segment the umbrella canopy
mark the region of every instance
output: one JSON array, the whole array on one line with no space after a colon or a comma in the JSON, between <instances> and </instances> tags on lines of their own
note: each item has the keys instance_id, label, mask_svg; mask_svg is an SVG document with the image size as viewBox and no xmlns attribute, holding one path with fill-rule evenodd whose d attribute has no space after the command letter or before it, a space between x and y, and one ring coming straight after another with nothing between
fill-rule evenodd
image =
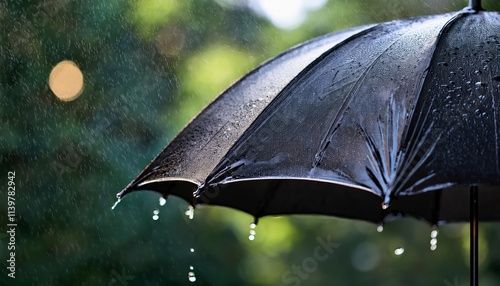
<instances>
[{"instance_id":1,"label":"umbrella canopy","mask_svg":"<svg viewBox=\"0 0 500 286\"><path fill-rule=\"evenodd\" d=\"M416 18L357 28L322 37L292 49L264 64L243 78L223 93L205 109L118 195L118 199L132 191L142 189L156 190L166 197L172 194L182 197L193 205L204 204L220 205L240 209L257 218L268 215L295 214L324 214L380 222L407 215L423 219L435 225L455 221L471 221L471 285L478 285L477 220L499 220L500 190L500 51L500 13L482 11L479 0L471 0L469 7L456 13Z\"/></svg>"},{"instance_id":2,"label":"umbrella canopy","mask_svg":"<svg viewBox=\"0 0 500 286\"><path fill-rule=\"evenodd\" d=\"M224 92L181 131L170 143L118 196L140 189L156 190L165 196L172 195L180 196L192 204L208 204L228 206L242 210L256 217L296 213L333 215L375 222L383 222L402 215L409 215L424 219L434 224L469 220L469 186L480 186L479 220L500 220L496 206L500 205L500 128L499 124L500 92L500 13L467 9L455 13L415 18L356 28L321 37L291 49L264 64L244 77Z\"/></svg>"}]
</instances>

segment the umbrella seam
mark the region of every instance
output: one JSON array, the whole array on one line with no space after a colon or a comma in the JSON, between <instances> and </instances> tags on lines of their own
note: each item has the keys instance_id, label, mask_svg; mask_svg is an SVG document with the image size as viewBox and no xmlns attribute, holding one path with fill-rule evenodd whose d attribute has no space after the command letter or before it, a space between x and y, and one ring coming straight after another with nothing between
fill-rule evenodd
<instances>
[{"instance_id":1,"label":"umbrella seam","mask_svg":"<svg viewBox=\"0 0 500 286\"><path fill-rule=\"evenodd\" d=\"M430 107L423 120L422 117L423 113L415 114L416 110L420 110L418 108L422 92L426 82L427 82L430 69L435 60L434 59L437 51L444 37L443 36L457 21L466 15L472 14L467 10L462 10L453 15L443 26L437 36L427 67L424 71L419 89L415 96L417 99L412 109L409 124L405 125L402 138L403 142L410 142L408 146L402 146L402 149L415 150L413 157L417 155L419 149L423 142L419 142L415 149L414 144L410 143L417 141L413 138L419 138L423 131L422 128L416 128L414 125L418 126L424 123L430 112ZM410 166L407 166L400 175L405 177L405 182L409 181L409 176L405 176L407 171ZM412 130L417 130L417 132L408 133ZM395 195L402 191L401 188ZM408 138L409 135L409 140L404 140L404 138ZM435 140L435 143L439 140ZM411 123L415 121L415 123Z\"/></svg>"},{"instance_id":2,"label":"umbrella seam","mask_svg":"<svg viewBox=\"0 0 500 286\"><path fill-rule=\"evenodd\" d=\"M200 114L215 102L222 99L230 90L234 89L236 84L243 81L264 68L270 63L282 59L287 56L290 56L295 53L300 49L309 45L308 49L310 50L314 49L328 41L329 37L335 33L330 33L297 45L260 64L257 68L253 69L223 91L202 109L198 114ZM195 116L182 128L178 135L177 135L160 151L136 177L136 178L129 183L121 192L117 194L117 197L122 197L128 192L136 190L135 188L140 181L154 173L157 168L150 169L153 165L169 147L172 142L198 117ZM356 35L370 29L374 28L377 25L365 25L367 26L355 27L345 31L361 29L361 31L356 32ZM238 138L235 143L239 141ZM202 183L198 183L199 186Z\"/></svg>"},{"instance_id":3,"label":"umbrella seam","mask_svg":"<svg viewBox=\"0 0 500 286\"><path fill-rule=\"evenodd\" d=\"M320 62L326 57L347 43L356 39L374 30L382 24L376 24L368 27L366 29L359 31L338 43L326 51L313 61L310 63L293 78L278 94L260 113L251 124L232 145L221 161L217 165L206 178L205 182L211 182L214 177L216 177L222 164L228 161L225 157L233 152L236 146L243 142L247 141L257 130L256 122L262 117L262 114L266 113L273 105L280 103L286 98L283 94L300 78L311 71L312 67L316 66ZM269 115L258 124L260 126L268 121Z\"/></svg>"}]
</instances>

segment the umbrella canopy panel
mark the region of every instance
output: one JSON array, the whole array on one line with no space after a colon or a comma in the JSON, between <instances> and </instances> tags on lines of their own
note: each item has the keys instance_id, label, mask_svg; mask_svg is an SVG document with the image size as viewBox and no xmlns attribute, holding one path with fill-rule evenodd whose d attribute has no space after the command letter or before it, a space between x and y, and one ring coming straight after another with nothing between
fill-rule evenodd
<instances>
[{"instance_id":1,"label":"umbrella canopy panel","mask_svg":"<svg viewBox=\"0 0 500 286\"><path fill-rule=\"evenodd\" d=\"M192 202L192 194L221 160L230 148L261 112L294 77L309 64L330 48L339 44L350 37L362 33L372 27L368 25L347 30L317 38L297 46L283 53L263 64L245 76L225 91L210 104L177 135L167 146L127 187L123 194L140 186L144 189L156 189L157 182L162 182L159 189L165 193L172 193Z\"/></svg>"},{"instance_id":2,"label":"umbrella canopy panel","mask_svg":"<svg viewBox=\"0 0 500 286\"><path fill-rule=\"evenodd\" d=\"M328 214L377 222L404 215L416 216L434 223L468 220L468 208L458 211L450 209L459 200L468 206L468 185L490 186L480 188L480 220L500 219L500 215L491 207L500 203L500 171L498 115L499 89L500 17L498 13L464 10L457 13L395 21L371 27L364 27L316 40L312 44L324 44L321 56L311 54L307 59L312 62L296 76L299 70L289 73L287 77L278 76L278 83L268 86L274 79L266 79L307 50L307 45L295 49L261 67L230 88L196 118L119 196L139 188L157 190L165 195L176 194L194 204L203 203L235 207L258 217L277 214L306 213ZM265 98L255 110L246 104ZM190 193L197 189L197 201Z\"/></svg>"}]
</instances>

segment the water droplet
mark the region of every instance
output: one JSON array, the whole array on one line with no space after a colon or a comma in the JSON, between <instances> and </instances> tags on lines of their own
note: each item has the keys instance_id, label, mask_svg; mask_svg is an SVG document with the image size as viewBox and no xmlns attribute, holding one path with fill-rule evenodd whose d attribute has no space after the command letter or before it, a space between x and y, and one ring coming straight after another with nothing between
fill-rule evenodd
<instances>
[{"instance_id":1,"label":"water droplet","mask_svg":"<svg viewBox=\"0 0 500 286\"><path fill-rule=\"evenodd\" d=\"M433 251L437 249L437 242L438 242L437 238L438 234L438 230L437 229L433 229L431 232L430 237L431 237L430 244L430 249Z\"/></svg>"},{"instance_id":2,"label":"water droplet","mask_svg":"<svg viewBox=\"0 0 500 286\"><path fill-rule=\"evenodd\" d=\"M384 228L385 227L381 224L377 226L377 232L381 233L382 231L383 233Z\"/></svg>"},{"instance_id":3,"label":"water droplet","mask_svg":"<svg viewBox=\"0 0 500 286\"><path fill-rule=\"evenodd\" d=\"M119 203L121 202L121 198L118 198L117 200L111 208L111 210L114 210Z\"/></svg>"},{"instance_id":4,"label":"water droplet","mask_svg":"<svg viewBox=\"0 0 500 286\"><path fill-rule=\"evenodd\" d=\"M194 270L194 267L190 265L189 269L190 267L190 270Z\"/></svg>"},{"instance_id":5,"label":"water droplet","mask_svg":"<svg viewBox=\"0 0 500 286\"><path fill-rule=\"evenodd\" d=\"M395 254L395 255L399 256L403 254L405 250L404 249L403 247L398 247L400 248L396 248L394 252Z\"/></svg>"},{"instance_id":6,"label":"water droplet","mask_svg":"<svg viewBox=\"0 0 500 286\"><path fill-rule=\"evenodd\" d=\"M159 200L159 204L160 206L164 206L166 203L166 199L164 197L160 197Z\"/></svg>"},{"instance_id":7,"label":"water droplet","mask_svg":"<svg viewBox=\"0 0 500 286\"><path fill-rule=\"evenodd\" d=\"M250 231L249 240L251 240L251 241L255 239L256 233L255 229L256 227L256 223L254 222L255 223L251 223L250 226Z\"/></svg>"},{"instance_id":8,"label":"water droplet","mask_svg":"<svg viewBox=\"0 0 500 286\"><path fill-rule=\"evenodd\" d=\"M156 208L153 212L153 217L152 217L155 221L159 219L159 210L157 209Z\"/></svg>"},{"instance_id":9,"label":"water droplet","mask_svg":"<svg viewBox=\"0 0 500 286\"><path fill-rule=\"evenodd\" d=\"M436 238L438 234L438 230L432 230L431 233L430 237L432 238Z\"/></svg>"},{"instance_id":10,"label":"water droplet","mask_svg":"<svg viewBox=\"0 0 500 286\"><path fill-rule=\"evenodd\" d=\"M485 82L477 82L474 84L478 87L482 87L487 86L487 83Z\"/></svg>"},{"instance_id":11,"label":"water droplet","mask_svg":"<svg viewBox=\"0 0 500 286\"><path fill-rule=\"evenodd\" d=\"M190 248L190 252L193 253L195 251L194 248Z\"/></svg>"},{"instance_id":12,"label":"water droplet","mask_svg":"<svg viewBox=\"0 0 500 286\"><path fill-rule=\"evenodd\" d=\"M194 282L196 281L196 277L194 272L190 271L189 273L188 271L188 278L190 282Z\"/></svg>"},{"instance_id":13,"label":"water droplet","mask_svg":"<svg viewBox=\"0 0 500 286\"><path fill-rule=\"evenodd\" d=\"M189 217L189 218L191 221L194 217L194 210L193 206L190 205L188 208L188 209L185 213L185 215Z\"/></svg>"}]
</instances>

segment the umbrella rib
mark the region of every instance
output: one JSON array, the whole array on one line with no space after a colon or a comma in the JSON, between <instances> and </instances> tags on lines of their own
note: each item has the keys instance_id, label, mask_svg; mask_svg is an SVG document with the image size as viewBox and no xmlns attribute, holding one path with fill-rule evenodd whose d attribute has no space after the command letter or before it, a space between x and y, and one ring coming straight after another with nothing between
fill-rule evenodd
<instances>
[{"instance_id":1,"label":"umbrella rib","mask_svg":"<svg viewBox=\"0 0 500 286\"><path fill-rule=\"evenodd\" d=\"M158 168L158 166L153 167L157 161L162 161L165 152L171 148L173 142L184 135L184 133L188 127L192 125L196 118L211 106L217 102L224 99L229 92L237 87L239 82L243 82L248 78L266 68L271 63L292 55L293 53L297 53L300 49L309 45L308 49L314 49L324 44L324 41L327 41L332 34L328 34L318 38L299 44L280 54L275 57L268 60L259 65L258 67L252 70L239 79L236 83L230 86L216 97L199 112L197 116L193 117L184 127L145 167L124 189L117 194L117 197L121 197L132 190L140 182L146 177L155 172ZM355 32L356 33L347 39L350 39L359 35L362 35L373 29L377 25L366 25L358 28L362 29ZM341 43L334 46L338 47ZM355 30L356 28L351 29Z\"/></svg>"},{"instance_id":2,"label":"umbrella rib","mask_svg":"<svg viewBox=\"0 0 500 286\"><path fill-rule=\"evenodd\" d=\"M452 17L444 24L439 33L433 48L434 48L432 53L429 57L429 63L422 77L421 82L420 88L417 93L415 97L419 98L419 96L422 92L428 77L430 68L436 55L437 48L441 40L444 33L459 19L465 15L464 11L460 11ZM415 123L406 125L406 129L403 134L403 138L407 138L410 131L409 142L414 142L414 137L420 137L421 132L423 132L421 125L423 125L427 118L430 112L430 106L428 111L425 115L425 118L421 118L423 114L422 112L418 114L413 113L418 109L419 100L418 99L414 107L410 122L416 121ZM415 130L418 132L411 132L411 130ZM414 116L416 118L413 120Z\"/></svg>"},{"instance_id":3,"label":"umbrella rib","mask_svg":"<svg viewBox=\"0 0 500 286\"><path fill-rule=\"evenodd\" d=\"M500 174L500 164L499 160L500 160L499 154L498 135L498 130L497 113L495 107L496 103L495 100L495 96L493 92L493 88L494 87L490 88L490 92L492 100L492 106L494 123L495 129L494 127L495 133L495 142L496 162L496 174ZM493 75L491 71L491 69L489 69L490 80L493 79Z\"/></svg>"},{"instance_id":4,"label":"umbrella rib","mask_svg":"<svg viewBox=\"0 0 500 286\"><path fill-rule=\"evenodd\" d=\"M318 166L321 161L324 157L324 152L329 145L330 142L333 135L338 128L339 122L341 118L344 114L346 112L347 108L355 94L359 89L361 85L361 83L366 77L368 73L382 56L394 45L400 40L404 34L401 34L400 36L384 49L375 58L368 66L358 78L354 81L354 85L349 91L347 95L343 101L341 107L338 112L323 139L321 142L319 150L316 152L312 166L314 167Z\"/></svg>"},{"instance_id":5,"label":"umbrella rib","mask_svg":"<svg viewBox=\"0 0 500 286\"><path fill-rule=\"evenodd\" d=\"M431 104L426 112L421 111L417 113L415 112L419 109L419 105L423 104L422 100L420 96L422 93L430 74L430 69L432 66L436 57L436 53L445 33L461 18L469 12L460 11L448 20L443 26L439 32L431 54L428 66L423 74L420 87L416 95L417 101L414 106L410 121L405 127L402 138L408 138L408 150L415 150L410 152L411 156L403 159L405 161L412 160L417 154L419 149L421 148L422 140L417 143L415 139L421 137L424 131L422 127L429 117L435 98L431 99ZM399 183L400 189L410 179L405 175L411 164L406 163L402 169L401 168L400 176L406 176L401 185ZM429 131L426 130L423 138L427 137ZM442 133L437 139L441 138ZM436 141L433 145L436 144L437 140ZM414 174L414 171L410 172Z\"/></svg>"},{"instance_id":6,"label":"umbrella rib","mask_svg":"<svg viewBox=\"0 0 500 286\"><path fill-rule=\"evenodd\" d=\"M390 174L389 167L392 171L393 167L395 170L400 169L396 166L387 166L385 161L387 156L391 157L391 154L385 154L382 159L382 155L378 151L372 149L376 149L374 143L367 145L371 151L372 155L370 161L373 169L378 166L379 171L372 170L373 175L378 174L374 177L381 181L376 186L380 186L383 181L385 190L380 189L384 195L390 189L397 193L401 186L401 184L396 183L400 181L399 176L391 176ZM384 50L372 63L366 71L370 70L379 58L396 43L401 39L403 35L398 38L386 48ZM426 153L426 154L420 161L417 165L417 169L426 161L430 154L430 152ZM417 151L418 151L423 144L421 141L417 146ZM379 131L383 137L380 121L379 122ZM418 152L412 152L412 153L411 158L414 158ZM365 140L372 137L365 133ZM409 167L406 163L407 167L403 167L403 170L405 170ZM396 189L392 189L395 185L399 185ZM394 120L394 118L389 118L388 121ZM390 157L389 160L393 161L397 161L396 159L392 160ZM404 182L405 182L409 179L405 177ZM378 161L375 165L373 161ZM373 154L373 151L376 151L376 154ZM390 136L390 133L385 135ZM392 113L389 115L394 116ZM414 173L415 169L411 172ZM389 126L392 128L395 126ZM394 148L396 146L391 146ZM431 151L433 148L431 146ZM399 173L395 171L396 174Z\"/></svg>"},{"instance_id":7,"label":"umbrella rib","mask_svg":"<svg viewBox=\"0 0 500 286\"><path fill-rule=\"evenodd\" d=\"M359 31L336 44L313 61L289 82L286 87L282 89L276 97L272 100L270 104L266 106L252 123L238 139L233 144L226 153L225 157L233 153L234 153L236 147L251 138L259 129L259 127L268 122L272 115L276 113L278 109L274 107L281 105L280 104L287 98L286 95L289 94L289 90L295 88L296 83L312 70L328 56L347 43L352 41L374 30L381 24L377 24L375 25L367 25L365 29ZM220 161L215 168L211 172L212 175L222 165ZM210 175L206 178L210 178Z\"/></svg>"},{"instance_id":8,"label":"umbrella rib","mask_svg":"<svg viewBox=\"0 0 500 286\"><path fill-rule=\"evenodd\" d=\"M434 207L432 211L432 215L434 218L434 222L432 223L438 224L439 220L439 214L440 206L442 198L442 194L443 190L441 188L440 190L436 190L437 194L436 195L436 199L433 201L435 202Z\"/></svg>"},{"instance_id":9,"label":"umbrella rib","mask_svg":"<svg viewBox=\"0 0 500 286\"><path fill-rule=\"evenodd\" d=\"M500 166L499 162L500 158L499 155L498 136L498 128L497 117L497 113L495 109L495 96L494 96L492 91L490 91L492 94L492 104L494 120L495 130L495 140L496 164L496 168L497 174L500 174Z\"/></svg>"},{"instance_id":10,"label":"umbrella rib","mask_svg":"<svg viewBox=\"0 0 500 286\"><path fill-rule=\"evenodd\" d=\"M403 176L404 177L401 183L398 184L398 191L412 178L416 171L420 169L430 156L435 147L442 136L442 132L435 141L434 139L433 142L426 150L424 154L415 165L411 169L407 175L407 171L410 167L414 159L417 155L419 150L422 150L423 145L427 142L427 138L432 128L430 127L426 132L423 138L419 142L415 149L410 152L410 157L406 159L406 163L401 170L399 177ZM413 184L410 188L411 189L416 185L423 182L425 178L426 179L431 177L429 175ZM401 179L396 180L400 181Z\"/></svg>"},{"instance_id":11,"label":"umbrella rib","mask_svg":"<svg viewBox=\"0 0 500 286\"><path fill-rule=\"evenodd\" d=\"M381 156L379 150L377 149L373 139L359 123L358 125L361 130L367 146L369 151L367 156L371 165L372 169L367 167L368 174L380 190L380 194L384 192L384 188L382 185L383 182L386 187L388 184L384 175L379 171L383 168L380 164L381 160Z\"/></svg>"},{"instance_id":12,"label":"umbrella rib","mask_svg":"<svg viewBox=\"0 0 500 286\"><path fill-rule=\"evenodd\" d=\"M263 216L265 210L269 203L275 196L279 187L282 183L282 181L281 180L277 180L274 185L270 190L271 190L266 197L266 199L262 204L260 208L258 213L255 216L256 220L257 219Z\"/></svg>"}]
</instances>

